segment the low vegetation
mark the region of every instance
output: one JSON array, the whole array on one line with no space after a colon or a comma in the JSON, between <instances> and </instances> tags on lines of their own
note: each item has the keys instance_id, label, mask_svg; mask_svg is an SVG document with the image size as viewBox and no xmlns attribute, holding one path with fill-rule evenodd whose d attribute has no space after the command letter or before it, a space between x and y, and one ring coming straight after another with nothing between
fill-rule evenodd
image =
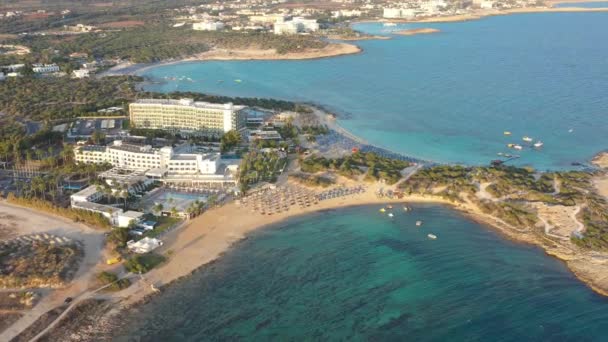
<instances>
[{"instance_id":1,"label":"low vegetation","mask_svg":"<svg viewBox=\"0 0 608 342\"><path fill-rule=\"evenodd\" d=\"M77 245L73 244L56 245L52 244L47 241L41 241L29 243L19 242L9 243L7 242L3 243L0 253L0 288L41 287L53 287L62 286L71 279L76 270L79 261L82 255L82 251Z\"/></svg>"},{"instance_id":2,"label":"low vegetation","mask_svg":"<svg viewBox=\"0 0 608 342\"><path fill-rule=\"evenodd\" d=\"M93 78L75 80L65 77L42 78L26 77L18 77L10 78L0 83L0 107L2 111L10 116L17 116L40 121L61 119L61 120L94 114L100 109L107 108L113 106L125 107L128 102L136 97L135 84L142 79L134 76L119 76L115 77Z\"/></svg>"},{"instance_id":3,"label":"low vegetation","mask_svg":"<svg viewBox=\"0 0 608 342\"><path fill-rule=\"evenodd\" d=\"M330 159L318 156L311 156L300 160L300 167L302 172L313 173L331 171L348 178L354 178L365 173L365 179L372 181L383 181L389 184L393 184L399 181L401 177L401 171L410 165L409 162L385 157L379 155L372 152L363 153L359 152L342 158Z\"/></svg>"},{"instance_id":4,"label":"low vegetation","mask_svg":"<svg viewBox=\"0 0 608 342\"><path fill-rule=\"evenodd\" d=\"M131 258L124 263L125 269L130 272L138 274L146 273L155 267L164 262L166 258L161 255L153 253L148 253L141 255L136 255Z\"/></svg>"},{"instance_id":5,"label":"low vegetation","mask_svg":"<svg viewBox=\"0 0 608 342\"><path fill-rule=\"evenodd\" d=\"M282 158L279 152L274 151L268 152L262 152L252 151L245 155L240 166L239 179L241 191L245 191L253 184L264 181L269 182L276 182L278 176L287 164L286 158Z\"/></svg>"},{"instance_id":6,"label":"low vegetation","mask_svg":"<svg viewBox=\"0 0 608 342\"><path fill-rule=\"evenodd\" d=\"M103 271L96 276L98 280L102 286L109 285L105 290L113 292L119 291L129 287L131 284L130 280L125 278L119 279L117 275L111 272Z\"/></svg>"},{"instance_id":7,"label":"low vegetation","mask_svg":"<svg viewBox=\"0 0 608 342\"><path fill-rule=\"evenodd\" d=\"M288 178L292 180L303 185L317 187L327 187L335 184L335 181L331 178L324 176L319 175L299 174L290 174Z\"/></svg>"},{"instance_id":8,"label":"low vegetation","mask_svg":"<svg viewBox=\"0 0 608 342\"><path fill-rule=\"evenodd\" d=\"M31 50L30 60L48 62L61 62L69 60L65 56L75 53L86 53L92 57L106 59L124 59L137 63L147 63L174 58L184 57L208 51L213 48L230 49L255 49L268 50L273 49L280 54L302 51L313 48L322 48L329 44L313 36L293 35L275 35L271 33L253 32L213 31L193 31L190 26L174 28L165 24L149 23L143 26L113 31L96 32L74 35L37 35L25 36L10 40L6 43L28 46Z\"/></svg>"},{"instance_id":9,"label":"low vegetation","mask_svg":"<svg viewBox=\"0 0 608 342\"><path fill-rule=\"evenodd\" d=\"M91 226L107 229L111 227L110 222L100 214L78 209L66 208L60 207L55 205L51 202L36 198L30 198L16 197L13 193L9 193L7 200L10 203L35 209L40 211L70 219L76 222L81 222Z\"/></svg>"}]
</instances>

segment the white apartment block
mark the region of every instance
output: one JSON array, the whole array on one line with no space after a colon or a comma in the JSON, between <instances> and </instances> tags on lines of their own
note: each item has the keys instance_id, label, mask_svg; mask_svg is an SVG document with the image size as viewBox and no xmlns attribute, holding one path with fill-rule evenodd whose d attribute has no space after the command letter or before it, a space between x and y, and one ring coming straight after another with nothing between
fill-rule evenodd
<instances>
[{"instance_id":1,"label":"white apartment block","mask_svg":"<svg viewBox=\"0 0 608 342\"><path fill-rule=\"evenodd\" d=\"M224 23L217 21L218 22L209 21L205 21L203 22L193 23L192 28L194 29L192 30L205 31L216 31L221 30L225 27Z\"/></svg>"},{"instance_id":2,"label":"white apartment block","mask_svg":"<svg viewBox=\"0 0 608 342\"><path fill-rule=\"evenodd\" d=\"M274 34L280 35L283 34L295 34L301 32L313 32L319 30L319 25L315 19L308 19L301 17L295 17L289 21L279 21L275 22L274 27Z\"/></svg>"},{"instance_id":3,"label":"white apartment block","mask_svg":"<svg viewBox=\"0 0 608 342\"><path fill-rule=\"evenodd\" d=\"M389 19L413 19L416 15L416 11L415 9L405 8L384 8L383 11L383 17Z\"/></svg>"},{"instance_id":4,"label":"white apartment block","mask_svg":"<svg viewBox=\"0 0 608 342\"><path fill-rule=\"evenodd\" d=\"M164 129L187 134L214 136L219 136L231 130L239 130L245 127L246 121L246 116L244 112L245 106L236 106L231 103L219 104L204 102L196 102L191 99L172 100L156 99L142 99L129 105L130 121L135 127L153 129Z\"/></svg>"},{"instance_id":5,"label":"white apartment block","mask_svg":"<svg viewBox=\"0 0 608 342\"><path fill-rule=\"evenodd\" d=\"M117 139L112 146L101 146L91 145L79 146L75 148L75 160L80 163L108 163L114 166L126 169L146 171L153 170L159 174L190 175L202 175L215 174L217 170L220 157L220 153L175 153L173 148L170 146L163 147L159 149L146 145L127 144Z\"/></svg>"}]
</instances>

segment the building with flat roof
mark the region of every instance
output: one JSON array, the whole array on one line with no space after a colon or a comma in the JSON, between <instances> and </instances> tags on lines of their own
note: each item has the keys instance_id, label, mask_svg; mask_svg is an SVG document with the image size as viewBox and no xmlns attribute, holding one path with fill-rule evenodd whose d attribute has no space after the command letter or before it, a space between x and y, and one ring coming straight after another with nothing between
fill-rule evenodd
<instances>
[{"instance_id":1,"label":"building with flat roof","mask_svg":"<svg viewBox=\"0 0 608 342\"><path fill-rule=\"evenodd\" d=\"M193 23L194 24L192 26L193 30L204 31L216 31L221 30L225 27L224 23L223 23L219 21L205 21L201 22Z\"/></svg>"},{"instance_id":2,"label":"building with flat roof","mask_svg":"<svg viewBox=\"0 0 608 342\"><path fill-rule=\"evenodd\" d=\"M129 105L130 119L131 124L138 128L163 129L186 134L205 136L219 136L231 130L239 130L246 126L246 116L244 112L245 106L236 106L231 103L219 104L204 102L197 102L191 99L172 100L164 99L142 99Z\"/></svg>"},{"instance_id":3,"label":"building with flat roof","mask_svg":"<svg viewBox=\"0 0 608 342\"><path fill-rule=\"evenodd\" d=\"M96 203L98 201L102 199L103 195L100 191L98 191L96 186L88 186L88 187L70 196L71 207L75 209L83 210L100 214L109 220L109 221L113 226L124 227L128 227L130 223L134 220L138 222L141 220L144 214L140 212L132 211L124 211L120 208L115 207L108 205Z\"/></svg>"},{"instance_id":4,"label":"building with flat roof","mask_svg":"<svg viewBox=\"0 0 608 342\"><path fill-rule=\"evenodd\" d=\"M203 174L215 174L217 169L220 157L220 153L177 153L172 146L167 146L160 148L153 148L149 145L129 144L117 139L112 145L106 146L88 145L75 147L75 160L80 163L108 163L116 167L132 170L138 170L145 171L155 169L159 169L168 174L186 174L190 175Z\"/></svg>"}]
</instances>

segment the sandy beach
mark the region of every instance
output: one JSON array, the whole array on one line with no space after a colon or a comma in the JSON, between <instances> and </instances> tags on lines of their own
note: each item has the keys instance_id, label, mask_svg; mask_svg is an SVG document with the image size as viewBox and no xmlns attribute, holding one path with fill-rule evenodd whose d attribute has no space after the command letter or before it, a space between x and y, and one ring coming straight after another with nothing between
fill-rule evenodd
<instances>
[{"instance_id":1,"label":"sandy beach","mask_svg":"<svg viewBox=\"0 0 608 342\"><path fill-rule=\"evenodd\" d=\"M442 32L438 29L430 28L418 28L416 29L402 30L394 32L394 34L408 36L418 35L425 34L432 34Z\"/></svg>"},{"instance_id":2,"label":"sandy beach","mask_svg":"<svg viewBox=\"0 0 608 342\"><path fill-rule=\"evenodd\" d=\"M374 35L349 36L334 35L329 35L325 38L333 40L352 41L374 40L388 40L392 39L392 38L388 36Z\"/></svg>"},{"instance_id":3,"label":"sandy beach","mask_svg":"<svg viewBox=\"0 0 608 342\"><path fill-rule=\"evenodd\" d=\"M200 267L218 258L236 242L247 237L251 232L287 219L319 211L361 205L377 205L381 207L390 203L432 203L450 206L474 220L498 231L506 237L515 241L533 244L542 247L547 253L565 261L569 268L582 280L599 293L608 295L608 263L605 255L575 251L566 237L566 243L556 243L552 235L546 236L533 231L524 230L511 226L498 218L482 213L472 202L455 204L440 197L428 195L412 195L399 199L391 199L377 196L376 191L381 188L388 190L385 184L368 184L367 192L326 200L305 208L290 207L289 211L271 215L263 215L258 212L254 212L237 201L209 211L191 221L183 228L165 236L165 244L159 252L170 256L169 261L160 267L145 274L146 282L160 288L182 277L187 276ZM124 305L135 304L153 291L146 287L133 286L120 296L125 297ZM552 233L557 236L561 225L576 226L579 222L570 215L565 215L562 221L556 215L553 223L556 227ZM552 213L547 208L543 208L545 213ZM567 237L570 231L564 231Z\"/></svg>"},{"instance_id":4,"label":"sandy beach","mask_svg":"<svg viewBox=\"0 0 608 342\"><path fill-rule=\"evenodd\" d=\"M334 57L359 53L363 50L354 44L342 43L332 43L320 49L309 49L305 51L280 54L273 49L269 50L251 49L236 50L218 49L213 49L209 51L184 58L154 63L139 64L128 62L121 63L100 74L99 76L107 76L128 75L138 73L154 67L192 61L212 61L235 60L293 60L316 59Z\"/></svg>"}]
</instances>

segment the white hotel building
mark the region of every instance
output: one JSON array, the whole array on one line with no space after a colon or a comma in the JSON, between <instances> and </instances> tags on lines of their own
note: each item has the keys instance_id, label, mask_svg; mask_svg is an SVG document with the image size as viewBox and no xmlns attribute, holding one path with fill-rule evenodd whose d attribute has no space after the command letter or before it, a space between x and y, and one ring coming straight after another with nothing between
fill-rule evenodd
<instances>
[{"instance_id":1,"label":"white hotel building","mask_svg":"<svg viewBox=\"0 0 608 342\"><path fill-rule=\"evenodd\" d=\"M160 175L171 174L178 175L182 174L197 175L202 175L215 174L217 170L220 157L220 153L210 153L206 154L196 153L175 153L173 148L170 146L163 147L159 149L146 145L141 145L127 144L117 139L113 145L107 146L88 145L75 147L75 158L77 162L84 163L102 163L106 162L116 167L134 170L151 171Z\"/></svg>"},{"instance_id":2,"label":"white hotel building","mask_svg":"<svg viewBox=\"0 0 608 342\"><path fill-rule=\"evenodd\" d=\"M130 121L135 127L153 129L164 129L187 134L213 136L219 136L231 130L239 130L245 127L246 121L245 106L236 106L231 103L219 104L204 102L196 102L191 99L172 100L160 99L142 99L129 105Z\"/></svg>"}]
</instances>

